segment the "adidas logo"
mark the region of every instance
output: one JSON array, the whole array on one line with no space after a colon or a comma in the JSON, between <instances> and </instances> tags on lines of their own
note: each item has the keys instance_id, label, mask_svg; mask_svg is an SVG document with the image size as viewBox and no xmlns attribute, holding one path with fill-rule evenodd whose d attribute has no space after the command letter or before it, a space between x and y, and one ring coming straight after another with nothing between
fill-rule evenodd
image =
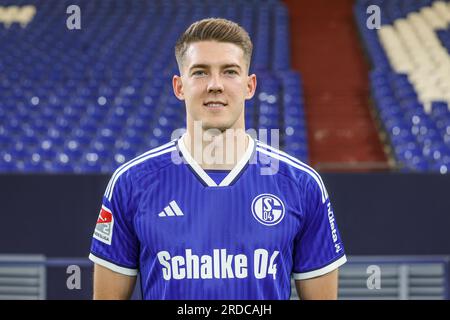
<instances>
[{"instance_id":1,"label":"adidas logo","mask_svg":"<svg viewBox=\"0 0 450 320\"><path fill-rule=\"evenodd\" d=\"M158 214L159 217L176 216L184 216L183 212L181 210L175 201L171 201L168 206L165 207L163 211Z\"/></svg>"}]
</instances>

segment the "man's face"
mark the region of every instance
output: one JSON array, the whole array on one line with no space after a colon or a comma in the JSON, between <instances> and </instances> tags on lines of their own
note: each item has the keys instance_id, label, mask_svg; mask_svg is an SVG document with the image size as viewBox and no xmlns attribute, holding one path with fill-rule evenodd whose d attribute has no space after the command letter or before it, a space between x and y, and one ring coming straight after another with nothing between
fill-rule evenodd
<instances>
[{"instance_id":1,"label":"man's face","mask_svg":"<svg viewBox=\"0 0 450 320\"><path fill-rule=\"evenodd\" d=\"M187 126L193 126L193 121L202 121L202 126L204 130L215 128L223 131L227 129L244 129L244 108L245 100L253 97L256 87L256 75L248 75L248 69L243 50L236 44L212 41L203 41L190 44L185 53L182 64L181 76L173 76L173 86L175 95L181 100L185 101L187 112Z\"/></svg>"}]
</instances>

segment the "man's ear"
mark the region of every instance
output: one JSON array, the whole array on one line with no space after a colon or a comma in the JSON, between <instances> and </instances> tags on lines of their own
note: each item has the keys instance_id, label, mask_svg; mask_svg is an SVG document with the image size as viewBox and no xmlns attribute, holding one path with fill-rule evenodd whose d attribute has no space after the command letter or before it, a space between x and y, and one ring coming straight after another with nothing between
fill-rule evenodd
<instances>
[{"instance_id":1,"label":"man's ear","mask_svg":"<svg viewBox=\"0 0 450 320\"><path fill-rule=\"evenodd\" d=\"M174 95L180 100L184 100L184 96L182 79L181 76L175 75L174 74L172 81Z\"/></svg>"},{"instance_id":2,"label":"man's ear","mask_svg":"<svg viewBox=\"0 0 450 320\"><path fill-rule=\"evenodd\" d=\"M252 74L248 76L247 85L247 91L245 99L247 100L252 99L256 91L257 83L257 79L255 74Z\"/></svg>"}]
</instances>

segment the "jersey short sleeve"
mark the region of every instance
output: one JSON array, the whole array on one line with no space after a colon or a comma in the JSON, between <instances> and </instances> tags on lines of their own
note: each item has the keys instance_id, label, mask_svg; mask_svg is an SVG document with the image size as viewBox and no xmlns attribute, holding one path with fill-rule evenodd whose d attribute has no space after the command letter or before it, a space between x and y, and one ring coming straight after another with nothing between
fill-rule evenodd
<instances>
[{"instance_id":1,"label":"jersey short sleeve","mask_svg":"<svg viewBox=\"0 0 450 320\"><path fill-rule=\"evenodd\" d=\"M307 279L317 277L330 272L337 268L346 262L345 252L337 226L332 206L321 178L317 175L316 179L310 179L306 184L303 197L305 204L301 207L305 208L304 218L298 234L295 239L294 248L294 258L293 273L294 279L299 280Z\"/></svg>"},{"instance_id":2,"label":"jersey short sleeve","mask_svg":"<svg viewBox=\"0 0 450 320\"><path fill-rule=\"evenodd\" d=\"M94 232L89 259L95 263L103 266L113 271L123 274L131 276L137 275L138 270L139 252L139 243L134 228L133 219L134 215L132 201L132 187L128 180L128 174L126 173L119 175L120 171L113 175L104 194L101 208Z\"/></svg>"}]
</instances>

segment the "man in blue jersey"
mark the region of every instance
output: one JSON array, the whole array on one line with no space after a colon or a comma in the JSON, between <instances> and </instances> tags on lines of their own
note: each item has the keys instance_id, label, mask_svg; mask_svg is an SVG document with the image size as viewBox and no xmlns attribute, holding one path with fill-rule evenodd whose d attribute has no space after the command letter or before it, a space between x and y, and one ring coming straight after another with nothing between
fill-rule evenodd
<instances>
[{"instance_id":1,"label":"man in blue jersey","mask_svg":"<svg viewBox=\"0 0 450 320\"><path fill-rule=\"evenodd\" d=\"M147 152L124 164L114 172L105 191L102 206L93 237L90 258L95 263L94 280L94 299L129 299L133 291L139 273L143 299L290 299L292 276L295 280L297 291L301 299L333 299L337 298L338 268L347 260L326 189L321 178L313 169L287 154L253 138L245 132L244 109L245 101L253 97L256 87L256 76L249 73L252 44L247 33L235 23L222 19L206 19L192 24L178 40L175 50L181 76L173 76L174 94L186 104L186 133L170 142Z\"/></svg>"}]
</instances>

